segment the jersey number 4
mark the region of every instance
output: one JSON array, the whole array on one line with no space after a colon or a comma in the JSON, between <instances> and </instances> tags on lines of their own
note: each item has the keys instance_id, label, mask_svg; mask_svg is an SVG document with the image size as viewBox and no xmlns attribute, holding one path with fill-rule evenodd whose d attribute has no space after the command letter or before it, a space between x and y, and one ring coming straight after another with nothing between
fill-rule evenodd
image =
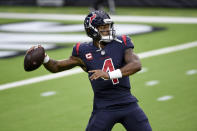
<instances>
[{"instance_id":1,"label":"jersey number 4","mask_svg":"<svg viewBox=\"0 0 197 131\"><path fill-rule=\"evenodd\" d=\"M115 70L113 63L111 58L107 59L104 61L104 62L103 66L102 71L107 72L111 72ZM119 80L117 79L112 79L113 84L118 84L119 82Z\"/></svg>"}]
</instances>

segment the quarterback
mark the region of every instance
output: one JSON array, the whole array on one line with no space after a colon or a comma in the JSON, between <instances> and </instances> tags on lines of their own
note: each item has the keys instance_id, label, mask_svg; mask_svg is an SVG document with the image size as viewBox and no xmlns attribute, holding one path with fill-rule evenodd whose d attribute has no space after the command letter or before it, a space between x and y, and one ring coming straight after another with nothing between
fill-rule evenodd
<instances>
[{"instance_id":1,"label":"quarterback","mask_svg":"<svg viewBox=\"0 0 197 131\"><path fill-rule=\"evenodd\" d=\"M116 36L113 22L109 15L103 11L95 11L88 14L84 21L84 27L87 35L92 38L92 42L86 43L77 43L73 48L72 55L68 59L60 60L54 60L50 58L47 54L44 59L44 67L49 71L54 73L59 72L70 69L74 67L79 66L88 74L92 87L94 94L93 106L93 110L91 116L87 125L86 131L111 131L113 127L116 123L120 123L124 126L127 131L152 131L152 130L147 117L138 104L136 97L132 95L130 90L131 88L129 76L141 70L141 63L137 55L133 51L134 46L131 40L128 36L124 35L120 36Z\"/></svg>"}]
</instances>

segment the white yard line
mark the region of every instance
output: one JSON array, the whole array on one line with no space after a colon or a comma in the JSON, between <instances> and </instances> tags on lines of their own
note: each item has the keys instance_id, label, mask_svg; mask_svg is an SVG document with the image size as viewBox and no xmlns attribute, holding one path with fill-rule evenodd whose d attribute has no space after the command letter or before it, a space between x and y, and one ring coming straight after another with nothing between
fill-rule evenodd
<instances>
[{"instance_id":1,"label":"white yard line","mask_svg":"<svg viewBox=\"0 0 197 131\"><path fill-rule=\"evenodd\" d=\"M13 82L1 85L0 86L0 90L3 90L16 87L21 86L27 85L40 82L49 80L63 77L68 76L75 74L77 74L83 72L83 70L79 68L75 68L75 69L70 70L54 74L51 74L37 77L24 80ZM178 51L187 49L192 48L197 46L197 41L189 43L174 46L158 49L141 53L138 54L138 55L140 58L141 59L164 54L168 54L169 53Z\"/></svg>"},{"instance_id":2,"label":"white yard line","mask_svg":"<svg viewBox=\"0 0 197 131\"><path fill-rule=\"evenodd\" d=\"M60 78L63 77L72 75L77 74L82 72L84 71L80 68L76 68L76 69L69 70L62 72L54 74L45 75L41 76L28 79L14 82L9 83L1 85L0 86L0 90L3 90L16 87L21 86L27 85L40 82L49 80L54 79Z\"/></svg>"},{"instance_id":3,"label":"white yard line","mask_svg":"<svg viewBox=\"0 0 197 131\"><path fill-rule=\"evenodd\" d=\"M111 15L112 19L117 22L132 22L149 23L163 23L188 24L197 24L197 18L195 17L182 17L170 16L172 17L164 16L125 16ZM84 19L86 15L82 15L70 14L71 15L65 14L48 14L24 13L12 13L0 12L0 18L19 19L32 19L49 20L59 20L76 21L84 21Z\"/></svg>"},{"instance_id":4,"label":"white yard line","mask_svg":"<svg viewBox=\"0 0 197 131\"><path fill-rule=\"evenodd\" d=\"M44 92L39 95L45 97L55 95L57 93L54 91L47 91L49 92Z\"/></svg>"},{"instance_id":5,"label":"white yard line","mask_svg":"<svg viewBox=\"0 0 197 131\"><path fill-rule=\"evenodd\" d=\"M188 75L192 75L197 74L197 69L191 69L193 70L189 70L185 73Z\"/></svg>"},{"instance_id":6,"label":"white yard line","mask_svg":"<svg viewBox=\"0 0 197 131\"><path fill-rule=\"evenodd\" d=\"M154 50L145 52L143 53L138 54L139 57L141 58L145 58L159 55L163 54L167 54L173 52L181 50L184 50L189 48L196 47L197 45L197 41L192 42L179 45L173 46L168 47Z\"/></svg>"},{"instance_id":7,"label":"white yard line","mask_svg":"<svg viewBox=\"0 0 197 131\"><path fill-rule=\"evenodd\" d=\"M160 83L159 82L158 80L151 80L153 81L148 81L144 84L147 86L154 86Z\"/></svg>"},{"instance_id":8,"label":"white yard line","mask_svg":"<svg viewBox=\"0 0 197 131\"><path fill-rule=\"evenodd\" d=\"M169 100L173 98L173 96L164 96L160 97L156 100L159 101L165 101Z\"/></svg>"}]
</instances>

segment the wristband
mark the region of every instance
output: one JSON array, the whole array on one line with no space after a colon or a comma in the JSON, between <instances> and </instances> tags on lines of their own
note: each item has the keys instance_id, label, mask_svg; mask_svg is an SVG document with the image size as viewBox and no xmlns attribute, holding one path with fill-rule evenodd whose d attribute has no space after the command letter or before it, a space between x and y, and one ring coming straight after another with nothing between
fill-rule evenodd
<instances>
[{"instance_id":1,"label":"wristband","mask_svg":"<svg viewBox=\"0 0 197 131\"><path fill-rule=\"evenodd\" d=\"M44 64L48 63L50 59L48 55L46 53L46 55L43 62Z\"/></svg>"},{"instance_id":2,"label":"wristband","mask_svg":"<svg viewBox=\"0 0 197 131\"><path fill-rule=\"evenodd\" d=\"M108 72L110 79L122 78L122 74L120 69L117 69L111 72Z\"/></svg>"}]
</instances>

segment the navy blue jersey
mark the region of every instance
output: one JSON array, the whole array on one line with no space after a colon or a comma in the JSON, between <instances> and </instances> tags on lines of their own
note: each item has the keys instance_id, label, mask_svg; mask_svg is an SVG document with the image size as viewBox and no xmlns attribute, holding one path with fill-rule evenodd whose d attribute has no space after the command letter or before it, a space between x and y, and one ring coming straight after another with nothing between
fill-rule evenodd
<instances>
[{"instance_id":1,"label":"navy blue jersey","mask_svg":"<svg viewBox=\"0 0 197 131\"><path fill-rule=\"evenodd\" d=\"M81 58L83 62L84 62L87 69L87 71L100 69L106 72L111 71L118 69L122 67L126 64L124 58L125 50L129 48L134 48L134 46L129 37L128 37L124 35L120 37L117 37L117 40L113 40L112 42L106 44L104 48L100 51L97 47L93 45L93 42L87 43L78 43L74 46L73 50L72 55L73 56ZM127 77L123 77L118 79L109 80L105 80L102 78L100 78L96 80L90 80L94 93L94 109L98 108L103 108L109 106L118 104L122 104L131 102L135 102L138 100L133 96L131 95L130 90L130 83L128 75ZM93 73L88 73L89 78L92 74Z\"/></svg>"}]
</instances>

